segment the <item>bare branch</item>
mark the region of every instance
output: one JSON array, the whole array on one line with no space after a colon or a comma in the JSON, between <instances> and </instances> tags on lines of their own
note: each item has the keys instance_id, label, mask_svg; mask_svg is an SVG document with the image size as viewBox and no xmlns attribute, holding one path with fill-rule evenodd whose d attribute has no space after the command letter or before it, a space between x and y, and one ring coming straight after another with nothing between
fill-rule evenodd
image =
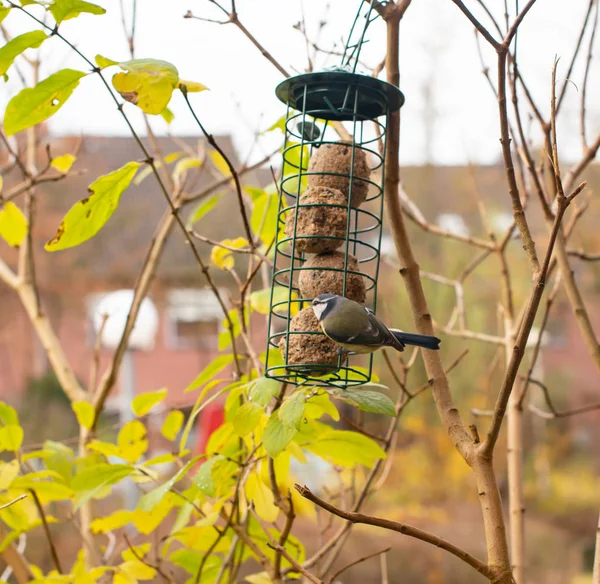
<instances>
[{"instance_id":1,"label":"bare branch","mask_svg":"<svg viewBox=\"0 0 600 584\"><path fill-rule=\"evenodd\" d=\"M439 537L412 526L381 518L371 516L360 513L344 511L321 499L310 491L308 487L295 484L294 487L300 495L322 508L335 515L352 523L356 523L370 525L394 531L420 540L445 550L454 555L468 564L481 574L490 579L494 576L493 570L487 565L456 546Z\"/></svg>"}]
</instances>

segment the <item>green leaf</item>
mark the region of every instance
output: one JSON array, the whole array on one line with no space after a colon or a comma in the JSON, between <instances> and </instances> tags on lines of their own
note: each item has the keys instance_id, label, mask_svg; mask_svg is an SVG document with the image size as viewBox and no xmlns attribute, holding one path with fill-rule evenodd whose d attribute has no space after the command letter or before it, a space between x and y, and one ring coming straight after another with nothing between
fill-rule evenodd
<instances>
[{"instance_id":1,"label":"green leaf","mask_svg":"<svg viewBox=\"0 0 600 584\"><path fill-rule=\"evenodd\" d=\"M8 14L10 12L10 8L5 7L1 5L0 6L0 24Z\"/></svg>"},{"instance_id":2,"label":"green leaf","mask_svg":"<svg viewBox=\"0 0 600 584\"><path fill-rule=\"evenodd\" d=\"M205 455L200 455L193 458L172 477L163 484L142 496L137 506L144 511L152 511L154 508L164 497L178 481L182 479L196 462Z\"/></svg>"},{"instance_id":3,"label":"green leaf","mask_svg":"<svg viewBox=\"0 0 600 584\"><path fill-rule=\"evenodd\" d=\"M291 426L300 429L305 409L305 397L304 390L298 390L291 396L284 401L278 411L279 418L284 426Z\"/></svg>"},{"instance_id":4,"label":"green leaf","mask_svg":"<svg viewBox=\"0 0 600 584\"><path fill-rule=\"evenodd\" d=\"M167 416L162 426L161 431L162 435L169 440L175 440L183 424L184 420L184 415L181 411L177 410L172 410Z\"/></svg>"},{"instance_id":5,"label":"green leaf","mask_svg":"<svg viewBox=\"0 0 600 584\"><path fill-rule=\"evenodd\" d=\"M19 247L22 243L27 235L28 227L27 221L21 209L10 201L4 204L0 209L0 235L11 247Z\"/></svg>"},{"instance_id":6,"label":"green leaf","mask_svg":"<svg viewBox=\"0 0 600 584\"><path fill-rule=\"evenodd\" d=\"M279 455L293 439L297 432L296 426L291 425L287 425L282 422L276 410L270 417L263 433L263 445L268 455L273 458Z\"/></svg>"},{"instance_id":7,"label":"green leaf","mask_svg":"<svg viewBox=\"0 0 600 584\"><path fill-rule=\"evenodd\" d=\"M201 465L194 477L194 484L197 486L201 493L209 497L213 497L216 491L214 482L212 478L211 471L213 466L219 458L218 456L208 460Z\"/></svg>"},{"instance_id":8,"label":"green leaf","mask_svg":"<svg viewBox=\"0 0 600 584\"><path fill-rule=\"evenodd\" d=\"M211 555L204 561L205 553L193 549L181 548L172 553L169 557L170 561L184 570L194 577L186 582L193 582L204 560L201 579L202 584L212 584L218 575L221 565L222 559L215 555Z\"/></svg>"},{"instance_id":9,"label":"green leaf","mask_svg":"<svg viewBox=\"0 0 600 584\"><path fill-rule=\"evenodd\" d=\"M19 461L16 459L8 463L0 462L0 490L5 490L9 488L15 479L18 475L19 471Z\"/></svg>"},{"instance_id":10,"label":"green leaf","mask_svg":"<svg viewBox=\"0 0 600 584\"><path fill-rule=\"evenodd\" d=\"M273 379L262 377L252 381L249 391L249 400L265 408L270 401L270 400L278 394L279 390L279 382Z\"/></svg>"},{"instance_id":11,"label":"green leaf","mask_svg":"<svg viewBox=\"0 0 600 584\"><path fill-rule=\"evenodd\" d=\"M70 169L76 159L75 155L69 154L66 154L53 158L50 164L54 168L63 174L66 174Z\"/></svg>"},{"instance_id":12,"label":"green leaf","mask_svg":"<svg viewBox=\"0 0 600 584\"><path fill-rule=\"evenodd\" d=\"M0 448L7 451L16 452L19 450L23 442L24 434L22 427L14 424L0 427Z\"/></svg>"},{"instance_id":13,"label":"green leaf","mask_svg":"<svg viewBox=\"0 0 600 584\"><path fill-rule=\"evenodd\" d=\"M75 458L73 450L67 446L61 443L48 440L44 442L44 450L48 455L44 460L46 467L62 476L67 485L71 484L75 463Z\"/></svg>"},{"instance_id":14,"label":"green leaf","mask_svg":"<svg viewBox=\"0 0 600 584\"><path fill-rule=\"evenodd\" d=\"M79 425L89 430L92 428L95 417L95 410L94 406L90 403L86 401L80 401L72 403L72 408L77 418Z\"/></svg>"},{"instance_id":15,"label":"green leaf","mask_svg":"<svg viewBox=\"0 0 600 584\"><path fill-rule=\"evenodd\" d=\"M72 486L76 491L84 491L91 490L103 485L117 483L123 478L131 474L134 470L133 466L125 464L120 464L98 463L85 468L78 472L73 479Z\"/></svg>"},{"instance_id":16,"label":"green leaf","mask_svg":"<svg viewBox=\"0 0 600 584\"><path fill-rule=\"evenodd\" d=\"M395 416L396 412L394 403L388 396L380 392L358 389L346 388L348 389L333 393L334 397L364 411L391 416Z\"/></svg>"},{"instance_id":17,"label":"green leaf","mask_svg":"<svg viewBox=\"0 0 600 584\"><path fill-rule=\"evenodd\" d=\"M103 489L119 482L133 473L135 469L132 465L100 463L85 468L74 476L71 486L74 490L81 493L76 499L76 503L73 510L75 511L88 500Z\"/></svg>"},{"instance_id":18,"label":"green leaf","mask_svg":"<svg viewBox=\"0 0 600 584\"><path fill-rule=\"evenodd\" d=\"M141 417L145 415L156 405L165 399L167 395L167 389L165 388L157 391L141 394L134 397L131 404L133 413L138 417Z\"/></svg>"},{"instance_id":19,"label":"green leaf","mask_svg":"<svg viewBox=\"0 0 600 584\"><path fill-rule=\"evenodd\" d=\"M171 98L173 90L179 82L178 70L171 64L164 61L152 59L135 59L118 64L127 73L118 73L113 76L112 81L114 87L124 99L136 105L146 113L151 114L160 114L167 106Z\"/></svg>"},{"instance_id":20,"label":"green leaf","mask_svg":"<svg viewBox=\"0 0 600 584\"><path fill-rule=\"evenodd\" d=\"M174 115L172 111L167 107L160 113L160 115L169 126L173 121L175 116Z\"/></svg>"},{"instance_id":21,"label":"green leaf","mask_svg":"<svg viewBox=\"0 0 600 584\"><path fill-rule=\"evenodd\" d=\"M285 315L289 310L289 303L288 298L295 300L299 298L298 294L293 290L290 292L285 286L275 286L273 289L273 296L272 303L274 312ZM253 292L250 296L251 307L261 314L268 315L271 308L271 289L267 288ZM291 311L291 315L295 316L299 310L299 303L292 301Z\"/></svg>"},{"instance_id":22,"label":"green leaf","mask_svg":"<svg viewBox=\"0 0 600 584\"><path fill-rule=\"evenodd\" d=\"M25 88L10 100L6 108L4 118L4 129L7 137L47 120L61 108L79 84L80 79L87 75L84 72L70 69L64 69L39 82L34 88Z\"/></svg>"},{"instance_id":23,"label":"green leaf","mask_svg":"<svg viewBox=\"0 0 600 584\"><path fill-rule=\"evenodd\" d=\"M19 420L17 412L12 406L10 406L3 402L0 402L0 421L2 425L19 425Z\"/></svg>"},{"instance_id":24,"label":"green leaf","mask_svg":"<svg viewBox=\"0 0 600 584\"><path fill-rule=\"evenodd\" d=\"M99 54L95 56L95 61L99 68L103 69L106 68L110 66L118 65L119 63L118 62L105 57Z\"/></svg>"},{"instance_id":25,"label":"green leaf","mask_svg":"<svg viewBox=\"0 0 600 584\"><path fill-rule=\"evenodd\" d=\"M372 439L357 432L328 429L319 434L317 438L300 445L333 464L351 468L359 464L370 467L378 460L386 457L385 451Z\"/></svg>"},{"instance_id":26,"label":"green leaf","mask_svg":"<svg viewBox=\"0 0 600 584\"><path fill-rule=\"evenodd\" d=\"M264 193L255 200L252 209L250 221L251 227L254 233L262 240L265 245L270 245L276 237L278 222L277 218L279 207L279 198L278 194L272 194Z\"/></svg>"},{"instance_id":27,"label":"green leaf","mask_svg":"<svg viewBox=\"0 0 600 584\"><path fill-rule=\"evenodd\" d=\"M232 423L235 431L238 436L243 437L253 431L259 423L263 414L263 410L261 406L255 403L249 402L242 405L236 412L233 418Z\"/></svg>"},{"instance_id":28,"label":"green leaf","mask_svg":"<svg viewBox=\"0 0 600 584\"><path fill-rule=\"evenodd\" d=\"M0 75L5 75L17 56L24 52L26 49L39 47L48 37L42 30L35 30L17 36L4 45L0 50Z\"/></svg>"},{"instance_id":29,"label":"green leaf","mask_svg":"<svg viewBox=\"0 0 600 584\"><path fill-rule=\"evenodd\" d=\"M97 15L105 14L106 10L100 6L81 0L54 0L49 9L57 24L59 24L64 21L78 16L82 13L87 13Z\"/></svg>"},{"instance_id":30,"label":"green leaf","mask_svg":"<svg viewBox=\"0 0 600 584\"><path fill-rule=\"evenodd\" d=\"M232 354L227 355L221 355L217 357L208 365L200 373L188 386L183 392L190 392L205 384L213 378L230 364L232 363L234 358Z\"/></svg>"},{"instance_id":31,"label":"green leaf","mask_svg":"<svg viewBox=\"0 0 600 584\"><path fill-rule=\"evenodd\" d=\"M212 195L203 200L199 204L194 210L190 216L187 223L188 228L191 227L214 208L222 197L224 193L220 192Z\"/></svg>"},{"instance_id":32,"label":"green leaf","mask_svg":"<svg viewBox=\"0 0 600 584\"><path fill-rule=\"evenodd\" d=\"M54 237L44 245L47 251L56 251L76 246L93 237L108 221L118 206L121 196L130 184L141 163L132 161L115 171L100 177L89 186L90 195L76 203L65 216Z\"/></svg>"}]
</instances>

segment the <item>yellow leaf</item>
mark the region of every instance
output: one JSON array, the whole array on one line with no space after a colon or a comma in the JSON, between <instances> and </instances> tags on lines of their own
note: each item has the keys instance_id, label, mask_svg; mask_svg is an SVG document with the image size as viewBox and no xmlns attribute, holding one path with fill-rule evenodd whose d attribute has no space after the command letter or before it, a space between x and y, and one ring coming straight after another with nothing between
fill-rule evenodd
<instances>
[{"instance_id":1,"label":"yellow leaf","mask_svg":"<svg viewBox=\"0 0 600 584\"><path fill-rule=\"evenodd\" d=\"M129 462L134 463L145 453L148 447L148 443L145 426L137 419L126 424L120 431L117 439L117 443L119 447L120 455Z\"/></svg>"},{"instance_id":2,"label":"yellow leaf","mask_svg":"<svg viewBox=\"0 0 600 584\"><path fill-rule=\"evenodd\" d=\"M17 476L19 472L19 463L16 459L8 463L1 463L0 468L0 490L5 490L9 488Z\"/></svg>"},{"instance_id":3,"label":"yellow leaf","mask_svg":"<svg viewBox=\"0 0 600 584\"><path fill-rule=\"evenodd\" d=\"M103 69L110 66L117 65L118 65L118 62L102 56L103 55L96 55L95 57L95 61L99 68Z\"/></svg>"},{"instance_id":4,"label":"yellow leaf","mask_svg":"<svg viewBox=\"0 0 600 584\"><path fill-rule=\"evenodd\" d=\"M179 82L178 71L173 65L167 62L153 59L136 59L125 62L119 63L120 68L128 72L115 74L112 79L113 85L124 99L136 105L146 113L151 114L160 114L167 106L171 98L173 90Z\"/></svg>"},{"instance_id":5,"label":"yellow leaf","mask_svg":"<svg viewBox=\"0 0 600 584\"><path fill-rule=\"evenodd\" d=\"M97 440L92 440L88 445L88 449L94 452L97 452L107 457L120 456L120 451L118 447L114 444L101 441Z\"/></svg>"},{"instance_id":6,"label":"yellow leaf","mask_svg":"<svg viewBox=\"0 0 600 584\"><path fill-rule=\"evenodd\" d=\"M203 160L193 157L187 157L178 161L173 171L173 177L174 181L180 183L183 176L191 169L201 167Z\"/></svg>"},{"instance_id":7,"label":"yellow leaf","mask_svg":"<svg viewBox=\"0 0 600 584\"><path fill-rule=\"evenodd\" d=\"M185 416L181 411L177 410L172 410L167 416L162 426L161 431L162 435L169 440L175 440L183 424Z\"/></svg>"},{"instance_id":8,"label":"yellow leaf","mask_svg":"<svg viewBox=\"0 0 600 584\"><path fill-rule=\"evenodd\" d=\"M23 89L11 99L6 107L4 117L4 130L7 137L45 121L59 111L79 84L81 78L88 75L84 72L70 69L64 69L37 83L35 87Z\"/></svg>"},{"instance_id":9,"label":"yellow leaf","mask_svg":"<svg viewBox=\"0 0 600 584\"><path fill-rule=\"evenodd\" d=\"M121 556L124 562L133 561L139 561L136 556L136 555L143 558L148 554L151 548L151 544L147 542L130 548L125 549L121 554Z\"/></svg>"},{"instance_id":10,"label":"yellow leaf","mask_svg":"<svg viewBox=\"0 0 600 584\"><path fill-rule=\"evenodd\" d=\"M118 206L122 195L129 186L137 171L140 166L139 162L131 161L119 169L100 177L89 186L90 195L74 204L63 219L54 237L45 244L45 250L50 251L56 251L76 246L88 240L98 233L110 218Z\"/></svg>"},{"instance_id":11,"label":"yellow leaf","mask_svg":"<svg viewBox=\"0 0 600 584\"><path fill-rule=\"evenodd\" d=\"M23 430L19 425L9 425L4 427L0 428L0 447L5 450L14 452L18 451L22 444L24 435Z\"/></svg>"},{"instance_id":12,"label":"yellow leaf","mask_svg":"<svg viewBox=\"0 0 600 584\"><path fill-rule=\"evenodd\" d=\"M246 480L245 489L246 498L254 504L257 515L266 522L274 522L278 515L279 511L278 507L274 503L274 499L273 494L270 489L262 482L256 472L252 472Z\"/></svg>"},{"instance_id":13,"label":"yellow leaf","mask_svg":"<svg viewBox=\"0 0 600 584\"><path fill-rule=\"evenodd\" d=\"M231 176L231 171L226 161L222 155L216 150L209 151L209 155L215 168L225 177Z\"/></svg>"},{"instance_id":14,"label":"yellow leaf","mask_svg":"<svg viewBox=\"0 0 600 584\"><path fill-rule=\"evenodd\" d=\"M14 247L19 247L22 243L27 233L28 227L27 221L21 210L13 203L9 201L0 209L0 236L10 245Z\"/></svg>"},{"instance_id":15,"label":"yellow leaf","mask_svg":"<svg viewBox=\"0 0 600 584\"><path fill-rule=\"evenodd\" d=\"M178 87L183 90L183 86L185 86L185 90L187 93L200 92L210 89L201 83L183 80L179 80Z\"/></svg>"},{"instance_id":16,"label":"yellow leaf","mask_svg":"<svg viewBox=\"0 0 600 584\"><path fill-rule=\"evenodd\" d=\"M106 533L127 525L132 522L134 512L120 509L105 517L95 519L90 525L92 532L96 534L101 533Z\"/></svg>"},{"instance_id":17,"label":"yellow leaf","mask_svg":"<svg viewBox=\"0 0 600 584\"><path fill-rule=\"evenodd\" d=\"M65 175L70 169L76 159L75 155L69 154L65 154L52 159L50 164L54 168Z\"/></svg>"},{"instance_id":18,"label":"yellow leaf","mask_svg":"<svg viewBox=\"0 0 600 584\"><path fill-rule=\"evenodd\" d=\"M360 464L371 468L376 460L386 458L385 451L373 440L357 432L328 429L318 435L318 438L305 444L305 448L324 459L334 464L350 468Z\"/></svg>"},{"instance_id":19,"label":"yellow leaf","mask_svg":"<svg viewBox=\"0 0 600 584\"><path fill-rule=\"evenodd\" d=\"M167 395L167 389L166 388L153 392L149 392L135 396L132 402L132 411L136 416L141 417L145 415L156 405L165 399Z\"/></svg>"},{"instance_id":20,"label":"yellow leaf","mask_svg":"<svg viewBox=\"0 0 600 584\"><path fill-rule=\"evenodd\" d=\"M146 511L138 507L133 511L133 523L139 532L146 535L152 532L159 527L178 501L178 496L171 492L167 492L158 503L149 510Z\"/></svg>"},{"instance_id":21,"label":"yellow leaf","mask_svg":"<svg viewBox=\"0 0 600 584\"><path fill-rule=\"evenodd\" d=\"M235 262L232 250L217 246L213 246L211 253L211 260L216 266L225 271L227 271L233 268L235 264ZM248 246L248 242L244 237L239 237L235 239L223 239L220 243L231 248L239 249Z\"/></svg>"},{"instance_id":22,"label":"yellow leaf","mask_svg":"<svg viewBox=\"0 0 600 584\"><path fill-rule=\"evenodd\" d=\"M91 429L94 422L95 416L95 410L92 404L86 401L80 401L72 403L72 408L76 415L79 425L89 430Z\"/></svg>"},{"instance_id":23,"label":"yellow leaf","mask_svg":"<svg viewBox=\"0 0 600 584\"><path fill-rule=\"evenodd\" d=\"M134 560L123 563L119 567L119 569L131 578L135 580L152 580L156 574L156 570L138 560Z\"/></svg>"}]
</instances>

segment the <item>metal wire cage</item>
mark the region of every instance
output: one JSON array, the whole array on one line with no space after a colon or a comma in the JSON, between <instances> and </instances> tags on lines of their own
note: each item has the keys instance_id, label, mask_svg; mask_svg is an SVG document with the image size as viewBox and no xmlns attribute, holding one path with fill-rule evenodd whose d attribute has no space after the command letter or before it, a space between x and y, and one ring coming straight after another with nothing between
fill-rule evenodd
<instances>
[{"instance_id":1,"label":"metal wire cage","mask_svg":"<svg viewBox=\"0 0 600 584\"><path fill-rule=\"evenodd\" d=\"M340 70L300 75L286 80L277 87L276 96L287 105L282 172L279 188L278 233L275 245L269 320L269 333L265 373L267 377L298 385L344 387L370 382L372 374L372 356L356 355L338 355L324 363L290 361L290 345L294 335L324 335L320 330L291 330L292 319L300 309L310 307L312 298L301 298L298 281L303 271L309 269L305 264L311 256L304 251L307 240L331 241L326 246L343 253L343 266L321 267L321 271L341 274L342 295L346 297L349 279L356 276L363 277L372 311L376 312L376 305L382 231L384 168L383 154L386 150L386 127L389 114L403 106L404 96L396 87L375 78ZM340 143L350 148L350 163L342 174L335 169L309 169L309 161L324 145L341 145L331 126L332 122L342 123L351 136L351 140ZM330 231L328 227L317 235L304 233L297 227L300 213L317 206L326 208L325 213L343 213L346 218L343 233ZM309 183L314 183L317 174L325 183L329 180L345 181L348 186L347 202L305 203L301 199ZM359 155L367 160L370 171L368 177L356 175L356 163ZM352 199L361 182L369 187L364 202ZM311 338L304 336L301 343Z\"/></svg>"}]
</instances>

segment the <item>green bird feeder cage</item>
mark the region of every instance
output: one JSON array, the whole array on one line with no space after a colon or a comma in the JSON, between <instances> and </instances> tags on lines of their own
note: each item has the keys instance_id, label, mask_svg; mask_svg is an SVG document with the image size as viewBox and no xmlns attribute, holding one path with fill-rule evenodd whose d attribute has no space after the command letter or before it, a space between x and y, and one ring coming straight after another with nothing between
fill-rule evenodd
<instances>
[{"instance_id":1,"label":"green bird feeder cage","mask_svg":"<svg viewBox=\"0 0 600 584\"><path fill-rule=\"evenodd\" d=\"M372 374L372 356L339 354L336 344L323 334L309 302L319 294L334 293L364 304L370 299L370 307L375 313L382 230L384 160L387 117L402 106L405 97L396 87L375 78L342 70L304 74L289 79L277 86L276 95L287 107L282 173L279 190L278 233L275 247L270 310L266 376L297 385L345 387L369 382ZM351 136L349 141L340 141L332 122L342 123Z\"/></svg>"}]
</instances>

